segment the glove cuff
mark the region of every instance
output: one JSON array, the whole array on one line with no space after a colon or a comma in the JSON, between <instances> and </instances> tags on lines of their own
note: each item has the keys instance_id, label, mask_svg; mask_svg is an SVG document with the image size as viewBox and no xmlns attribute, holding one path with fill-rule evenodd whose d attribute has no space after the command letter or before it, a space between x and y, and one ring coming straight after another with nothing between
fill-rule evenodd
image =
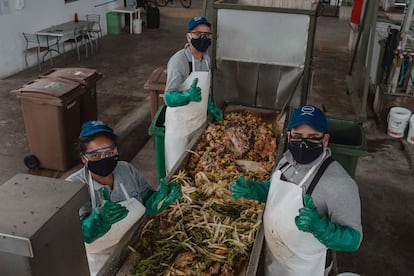
<instances>
[{"instance_id":1,"label":"glove cuff","mask_svg":"<svg viewBox=\"0 0 414 276\"><path fill-rule=\"evenodd\" d=\"M317 231L313 232L314 236L323 244L328 248L338 251L352 252L358 249L360 241L360 233L356 230L352 228L347 226L343 226L337 223L329 221L327 217L322 217L321 219L325 226L320 225L322 226L318 229L324 229L324 231L320 231L317 234Z\"/></svg>"}]
</instances>

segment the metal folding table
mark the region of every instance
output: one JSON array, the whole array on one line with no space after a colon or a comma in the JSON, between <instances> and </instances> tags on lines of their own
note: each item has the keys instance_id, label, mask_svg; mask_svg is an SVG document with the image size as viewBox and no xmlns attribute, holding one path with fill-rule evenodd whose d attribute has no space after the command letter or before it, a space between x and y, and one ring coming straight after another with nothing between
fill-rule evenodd
<instances>
[{"instance_id":1,"label":"metal folding table","mask_svg":"<svg viewBox=\"0 0 414 276\"><path fill-rule=\"evenodd\" d=\"M45 36L48 44L48 42L50 37L56 38L59 44L59 42L64 36L68 36L73 34L76 28L80 29L88 26L94 23L93 21L79 20L78 22L72 21L70 21L49 27L35 32L36 35L41 36ZM46 55L47 54L51 51L55 51L59 54L61 54L58 46L58 49L50 49L44 54ZM78 59L80 58L78 55Z\"/></svg>"}]
</instances>

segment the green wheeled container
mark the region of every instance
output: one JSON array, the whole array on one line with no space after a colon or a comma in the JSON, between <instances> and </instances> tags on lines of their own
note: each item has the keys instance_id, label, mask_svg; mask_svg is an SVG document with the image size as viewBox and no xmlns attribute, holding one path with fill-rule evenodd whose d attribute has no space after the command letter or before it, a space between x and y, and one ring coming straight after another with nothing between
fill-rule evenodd
<instances>
[{"instance_id":1,"label":"green wheeled container","mask_svg":"<svg viewBox=\"0 0 414 276\"><path fill-rule=\"evenodd\" d=\"M165 114L167 106L162 104L159 108L149 128L149 135L154 137L155 141L156 155L156 160L158 177L158 181L166 176L165 161L165 150L164 146L165 132L165 128L164 124L165 120Z\"/></svg>"},{"instance_id":2,"label":"green wheeled container","mask_svg":"<svg viewBox=\"0 0 414 276\"><path fill-rule=\"evenodd\" d=\"M112 12L108 12L106 15L107 25L107 34L111 34L115 35L120 34L121 30L121 18L120 14Z\"/></svg>"},{"instance_id":3,"label":"green wheeled container","mask_svg":"<svg viewBox=\"0 0 414 276\"><path fill-rule=\"evenodd\" d=\"M367 147L364 129L363 129L361 125L355 122L341 119L331 118L327 117L328 125L328 132L330 135L329 147L331 148L333 154L333 158L341 164L350 176L354 177L358 159L358 158L367 154Z\"/></svg>"}]
</instances>

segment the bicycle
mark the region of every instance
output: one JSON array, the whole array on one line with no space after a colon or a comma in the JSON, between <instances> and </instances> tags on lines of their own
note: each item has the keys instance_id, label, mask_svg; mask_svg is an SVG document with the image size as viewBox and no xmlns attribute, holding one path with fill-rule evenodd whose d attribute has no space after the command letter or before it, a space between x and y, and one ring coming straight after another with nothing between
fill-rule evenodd
<instances>
[{"instance_id":1,"label":"bicycle","mask_svg":"<svg viewBox=\"0 0 414 276\"><path fill-rule=\"evenodd\" d=\"M155 1L157 5L158 6L163 7L167 5L169 1L170 2L173 3L173 0L155 0ZM190 8L191 6L191 0L180 0L181 5L186 8Z\"/></svg>"}]
</instances>

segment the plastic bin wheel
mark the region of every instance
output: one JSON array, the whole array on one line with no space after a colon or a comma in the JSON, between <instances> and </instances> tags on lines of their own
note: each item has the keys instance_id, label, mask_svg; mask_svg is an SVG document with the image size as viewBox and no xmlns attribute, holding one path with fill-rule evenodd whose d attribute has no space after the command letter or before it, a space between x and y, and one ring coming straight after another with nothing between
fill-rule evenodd
<instances>
[{"instance_id":1,"label":"plastic bin wheel","mask_svg":"<svg viewBox=\"0 0 414 276\"><path fill-rule=\"evenodd\" d=\"M29 169L33 169L35 170L39 169L40 165L40 162L36 156L32 155L29 155L24 158L24 163Z\"/></svg>"}]
</instances>

